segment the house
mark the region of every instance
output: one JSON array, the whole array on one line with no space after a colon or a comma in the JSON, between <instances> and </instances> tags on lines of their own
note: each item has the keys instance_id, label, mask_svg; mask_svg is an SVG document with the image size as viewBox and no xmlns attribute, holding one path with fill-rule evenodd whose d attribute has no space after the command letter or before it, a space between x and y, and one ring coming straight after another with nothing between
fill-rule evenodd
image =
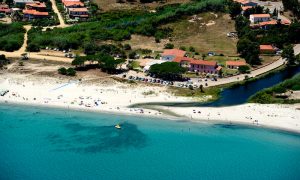
<instances>
[{"instance_id":1,"label":"house","mask_svg":"<svg viewBox=\"0 0 300 180\"><path fill-rule=\"evenodd\" d=\"M36 1L32 3L27 3L25 4L25 8L29 10L44 11L46 11L46 4L44 2L40 2Z\"/></svg>"},{"instance_id":2,"label":"house","mask_svg":"<svg viewBox=\"0 0 300 180\"><path fill-rule=\"evenodd\" d=\"M253 7L258 5L258 3L250 1L244 0L234 0L232 1L237 2L241 4L241 6L249 6Z\"/></svg>"},{"instance_id":3,"label":"house","mask_svg":"<svg viewBox=\"0 0 300 180\"><path fill-rule=\"evenodd\" d=\"M63 1L63 4L66 11L68 12L68 9L71 8L80 8L84 7L84 4L82 2L78 1Z\"/></svg>"},{"instance_id":4,"label":"house","mask_svg":"<svg viewBox=\"0 0 300 180\"><path fill-rule=\"evenodd\" d=\"M250 1L243 1L241 2L240 2L242 7L244 7L249 6L254 7L258 5L258 3Z\"/></svg>"},{"instance_id":5,"label":"house","mask_svg":"<svg viewBox=\"0 0 300 180\"><path fill-rule=\"evenodd\" d=\"M23 10L24 18L25 19L31 20L41 18L46 18L50 15L49 14L48 12L40 12L35 10L31 10L25 9Z\"/></svg>"},{"instance_id":6,"label":"house","mask_svg":"<svg viewBox=\"0 0 300 180\"><path fill-rule=\"evenodd\" d=\"M13 1L15 6L19 8L24 8L27 3L34 3L34 1L32 0L15 0Z\"/></svg>"},{"instance_id":7,"label":"house","mask_svg":"<svg viewBox=\"0 0 300 180\"><path fill-rule=\"evenodd\" d=\"M0 13L6 14L10 14L11 12L11 10L8 5L4 4L0 4Z\"/></svg>"},{"instance_id":8,"label":"house","mask_svg":"<svg viewBox=\"0 0 300 180\"><path fill-rule=\"evenodd\" d=\"M175 59L177 57L184 57L186 55L186 51L181 50L177 49L166 49L161 55L161 59L164 60L171 61Z\"/></svg>"},{"instance_id":9,"label":"house","mask_svg":"<svg viewBox=\"0 0 300 180\"><path fill-rule=\"evenodd\" d=\"M263 54L272 54L276 52L276 48L271 45L260 45L260 53Z\"/></svg>"},{"instance_id":10,"label":"house","mask_svg":"<svg viewBox=\"0 0 300 180\"><path fill-rule=\"evenodd\" d=\"M252 23L256 23L270 21L270 14L251 14L249 18L249 19L251 22Z\"/></svg>"},{"instance_id":11,"label":"house","mask_svg":"<svg viewBox=\"0 0 300 180\"><path fill-rule=\"evenodd\" d=\"M198 72L214 74L218 74L220 73L222 68L216 64L218 63L214 61L196 60L192 58L186 57L176 57L173 61L173 62L177 62L179 63L181 67L185 67L188 68L188 71L193 72Z\"/></svg>"},{"instance_id":12,"label":"house","mask_svg":"<svg viewBox=\"0 0 300 180\"><path fill-rule=\"evenodd\" d=\"M249 9L253 8L253 6L245 6L241 7L243 12Z\"/></svg>"},{"instance_id":13,"label":"house","mask_svg":"<svg viewBox=\"0 0 300 180\"><path fill-rule=\"evenodd\" d=\"M226 61L226 67L230 69L237 69L241 66L246 66L247 65L245 61L243 60L239 60L235 61Z\"/></svg>"},{"instance_id":14,"label":"house","mask_svg":"<svg viewBox=\"0 0 300 180\"><path fill-rule=\"evenodd\" d=\"M82 18L80 19L84 18L88 18L89 17L88 10L87 8L68 8L68 13L70 18Z\"/></svg>"},{"instance_id":15,"label":"house","mask_svg":"<svg viewBox=\"0 0 300 180\"><path fill-rule=\"evenodd\" d=\"M277 20L270 20L272 21L261 22L259 23L259 27L266 30L270 28L272 26L278 24Z\"/></svg>"}]
</instances>

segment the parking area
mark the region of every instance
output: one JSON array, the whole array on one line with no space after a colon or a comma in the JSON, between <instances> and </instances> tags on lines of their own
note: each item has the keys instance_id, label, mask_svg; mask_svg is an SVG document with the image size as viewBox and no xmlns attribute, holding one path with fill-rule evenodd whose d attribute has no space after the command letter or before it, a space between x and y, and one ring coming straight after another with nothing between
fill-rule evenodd
<instances>
[{"instance_id":1,"label":"parking area","mask_svg":"<svg viewBox=\"0 0 300 180\"><path fill-rule=\"evenodd\" d=\"M160 85L165 86L171 86L181 88L187 88L194 89L202 87L200 86L204 87L208 86L210 82L214 81L218 81L219 80L215 77L209 78L184 78L183 81L168 81L157 78L149 77L151 76L135 75L128 75L124 74L123 73L122 78L126 79L130 81L133 81L141 83L148 83Z\"/></svg>"}]
</instances>

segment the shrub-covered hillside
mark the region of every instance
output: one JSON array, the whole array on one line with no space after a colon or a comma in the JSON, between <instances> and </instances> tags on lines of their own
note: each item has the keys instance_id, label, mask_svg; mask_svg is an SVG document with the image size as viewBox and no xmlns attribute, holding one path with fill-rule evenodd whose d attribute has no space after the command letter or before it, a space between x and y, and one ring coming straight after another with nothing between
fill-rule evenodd
<instances>
[{"instance_id":1,"label":"shrub-covered hillside","mask_svg":"<svg viewBox=\"0 0 300 180\"><path fill-rule=\"evenodd\" d=\"M0 50L8 51L12 51L17 50L22 46L24 40L24 36L25 30L22 25L23 24L18 23L6 24L1 24L0 22Z\"/></svg>"}]
</instances>

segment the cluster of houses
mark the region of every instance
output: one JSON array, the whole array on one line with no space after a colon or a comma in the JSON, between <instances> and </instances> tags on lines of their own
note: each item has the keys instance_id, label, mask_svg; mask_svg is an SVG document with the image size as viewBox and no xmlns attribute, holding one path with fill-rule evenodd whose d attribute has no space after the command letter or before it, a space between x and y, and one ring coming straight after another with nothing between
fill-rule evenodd
<instances>
[{"instance_id":1,"label":"cluster of houses","mask_svg":"<svg viewBox=\"0 0 300 180\"><path fill-rule=\"evenodd\" d=\"M8 15L11 14L11 10L8 5L4 3L0 3L0 13Z\"/></svg>"},{"instance_id":2,"label":"cluster of houses","mask_svg":"<svg viewBox=\"0 0 300 180\"><path fill-rule=\"evenodd\" d=\"M255 28L268 29L270 26L275 25L279 22L275 19L272 19L270 14L251 14L249 18L249 19L251 23L251 28ZM255 7L259 5L255 2L254 2L247 0L235 0L233 1L237 2L241 4L242 11L241 14L245 14L243 13L247 10ZM289 23L291 22L283 20L285 21L281 21L281 24L287 25L291 24Z\"/></svg>"},{"instance_id":3,"label":"cluster of houses","mask_svg":"<svg viewBox=\"0 0 300 180\"><path fill-rule=\"evenodd\" d=\"M221 74L222 70L222 67L218 65L216 61L214 61L198 60L193 58L187 57L186 51L181 50L177 49L166 49L161 55L161 60L166 61L171 61L176 62L180 64L180 66L187 68L189 72L196 72L210 74ZM237 61L226 61L226 67L232 69L237 69L241 66L243 66L247 65L245 61L241 60Z\"/></svg>"},{"instance_id":4,"label":"cluster of houses","mask_svg":"<svg viewBox=\"0 0 300 180\"><path fill-rule=\"evenodd\" d=\"M88 18L89 16L89 12L87 8L86 8L84 3L83 3L79 0L62 0L62 1L64 8L65 12L68 14L69 18L74 19L79 19L83 20Z\"/></svg>"},{"instance_id":5,"label":"cluster of houses","mask_svg":"<svg viewBox=\"0 0 300 180\"><path fill-rule=\"evenodd\" d=\"M0 4L0 13L3 13L7 15L13 15L19 13L17 12L22 12L23 16L23 20L30 20L49 17L49 13L47 11L46 3L37 1L29 0L14 0L13 3L14 3L14 7L13 8L9 8L9 6L5 4Z\"/></svg>"}]
</instances>

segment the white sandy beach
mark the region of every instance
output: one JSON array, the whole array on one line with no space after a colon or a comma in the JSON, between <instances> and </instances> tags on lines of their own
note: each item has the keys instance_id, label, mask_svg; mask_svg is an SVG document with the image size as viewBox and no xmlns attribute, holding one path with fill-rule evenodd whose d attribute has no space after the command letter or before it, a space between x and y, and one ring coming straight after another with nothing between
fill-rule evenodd
<instances>
[{"instance_id":1,"label":"white sandy beach","mask_svg":"<svg viewBox=\"0 0 300 180\"><path fill-rule=\"evenodd\" d=\"M50 106L102 112L133 114L162 117L167 117L162 112L140 108L128 108L128 106L137 103L160 102L192 102L194 99L183 97L177 97L167 92L166 87L160 86L133 85L119 82L107 83L103 82L99 83L89 83L89 80L83 79L82 81L53 78L49 77L29 76L22 74L12 74L9 73L0 75L0 90L6 89L10 91L4 96L0 96L0 103L18 103L42 106ZM296 105L271 105L249 104L235 106L214 108L210 107L160 107L158 108L173 112L183 117L192 121L215 122L233 123L276 128L300 133L300 104Z\"/></svg>"}]
</instances>

